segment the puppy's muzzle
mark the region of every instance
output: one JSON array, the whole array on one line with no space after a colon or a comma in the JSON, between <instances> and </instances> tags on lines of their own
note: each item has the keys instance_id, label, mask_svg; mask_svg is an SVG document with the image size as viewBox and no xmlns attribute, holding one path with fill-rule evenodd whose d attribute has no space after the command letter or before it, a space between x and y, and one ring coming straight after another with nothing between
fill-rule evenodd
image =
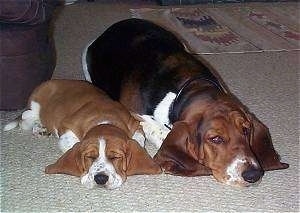
<instances>
[{"instance_id":1,"label":"puppy's muzzle","mask_svg":"<svg viewBox=\"0 0 300 213\"><path fill-rule=\"evenodd\" d=\"M264 171L262 169L253 167L248 168L250 169L245 170L242 174L243 179L247 182L250 183L255 183L261 179L264 174Z\"/></svg>"},{"instance_id":2,"label":"puppy's muzzle","mask_svg":"<svg viewBox=\"0 0 300 213\"><path fill-rule=\"evenodd\" d=\"M102 173L98 173L98 174L94 176L94 180L98 185L102 185L106 184L107 180L108 182L109 177L106 175Z\"/></svg>"}]
</instances>

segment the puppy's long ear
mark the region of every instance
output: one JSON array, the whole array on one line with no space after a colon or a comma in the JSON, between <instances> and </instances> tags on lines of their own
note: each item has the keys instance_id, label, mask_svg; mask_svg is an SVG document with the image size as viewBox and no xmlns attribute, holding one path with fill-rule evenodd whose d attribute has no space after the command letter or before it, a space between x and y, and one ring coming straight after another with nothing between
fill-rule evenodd
<instances>
[{"instance_id":1,"label":"puppy's long ear","mask_svg":"<svg viewBox=\"0 0 300 213\"><path fill-rule=\"evenodd\" d=\"M155 156L154 155L154 160L159 164L164 171L166 173L183 176L197 176L208 175L212 174L211 170L200 163L200 158L199 160L200 152L200 144L198 144L196 139L191 133L188 126L185 122L176 122L173 126L172 130L167 136L162 145Z\"/></svg>"},{"instance_id":2,"label":"puppy's long ear","mask_svg":"<svg viewBox=\"0 0 300 213\"><path fill-rule=\"evenodd\" d=\"M252 115L251 118L253 125L254 131L252 136L251 145L250 143L251 147L252 150L255 154L260 164L265 171L270 170L285 169L289 167L289 165L285 163L281 163L280 161L280 157L275 150L273 146L270 134L268 128L263 124L256 118Z\"/></svg>"},{"instance_id":3,"label":"puppy's long ear","mask_svg":"<svg viewBox=\"0 0 300 213\"><path fill-rule=\"evenodd\" d=\"M84 172L88 170L92 163L93 159L97 158L99 154L98 153L97 145L95 144L86 145L81 142L75 144L72 148L62 155L56 162L56 163L49 165L45 168L45 173L50 174L66 174L76 176L81 176Z\"/></svg>"},{"instance_id":4,"label":"puppy's long ear","mask_svg":"<svg viewBox=\"0 0 300 213\"><path fill-rule=\"evenodd\" d=\"M156 163L154 161L144 148L143 148L134 140L129 139L131 140L128 140L128 144L126 152L126 159L123 160L123 170L126 172L127 176L133 175L146 174L159 174L162 172L160 166Z\"/></svg>"}]
</instances>

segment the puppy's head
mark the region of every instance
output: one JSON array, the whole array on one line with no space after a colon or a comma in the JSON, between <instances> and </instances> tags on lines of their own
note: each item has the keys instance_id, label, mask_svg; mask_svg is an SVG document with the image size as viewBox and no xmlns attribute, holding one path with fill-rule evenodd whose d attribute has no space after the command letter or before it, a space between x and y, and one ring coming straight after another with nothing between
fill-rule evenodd
<instances>
[{"instance_id":1,"label":"puppy's head","mask_svg":"<svg viewBox=\"0 0 300 213\"><path fill-rule=\"evenodd\" d=\"M89 131L82 141L76 144L62 156L54 164L47 166L45 172L49 174L60 173L72 175L81 177L81 183L88 188L92 188L96 186L102 186L109 189L119 188L128 176L138 174L157 174L161 172L160 168L152 159L142 146L140 146L136 141L131 139L120 129L114 126L107 124L95 127Z\"/></svg>"}]
</instances>

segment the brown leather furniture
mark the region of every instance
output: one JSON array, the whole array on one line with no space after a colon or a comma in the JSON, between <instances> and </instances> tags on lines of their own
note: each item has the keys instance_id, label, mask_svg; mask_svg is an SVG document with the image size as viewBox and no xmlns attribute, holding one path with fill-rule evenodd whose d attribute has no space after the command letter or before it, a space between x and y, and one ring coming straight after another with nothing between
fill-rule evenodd
<instances>
[{"instance_id":1,"label":"brown leather furniture","mask_svg":"<svg viewBox=\"0 0 300 213\"><path fill-rule=\"evenodd\" d=\"M55 65L55 53L54 42L50 30L50 23L52 15L56 5L58 5L58 1L54 0L0 0L0 71L1 75L0 88L0 110L10 110L21 109L25 107L29 96L33 89L42 82L51 78Z\"/></svg>"}]
</instances>

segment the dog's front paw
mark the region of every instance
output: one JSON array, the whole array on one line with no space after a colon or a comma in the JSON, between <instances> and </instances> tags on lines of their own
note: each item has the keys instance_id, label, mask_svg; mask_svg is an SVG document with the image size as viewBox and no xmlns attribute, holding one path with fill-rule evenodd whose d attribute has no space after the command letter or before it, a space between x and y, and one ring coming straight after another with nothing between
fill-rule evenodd
<instances>
[{"instance_id":1,"label":"dog's front paw","mask_svg":"<svg viewBox=\"0 0 300 213\"><path fill-rule=\"evenodd\" d=\"M32 130L33 135L38 136L49 136L52 134L49 132L48 131L45 127L44 128L40 122L35 122L37 123L34 123Z\"/></svg>"},{"instance_id":2,"label":"dog's front paw","mask_svg":"<svg viewBox=\"0 0 300 213\"><path fill-rule=\"evenodd\" d=\"M158 121L157 121L151 116L147 115L143 115L142 117L144 120L140 123L142 126L146 136L146 138L149 142L153 144L159 149L163 142L167 135L170 131L170 129L168 128L163 124Z\"/></svg>"}]
</instances>

